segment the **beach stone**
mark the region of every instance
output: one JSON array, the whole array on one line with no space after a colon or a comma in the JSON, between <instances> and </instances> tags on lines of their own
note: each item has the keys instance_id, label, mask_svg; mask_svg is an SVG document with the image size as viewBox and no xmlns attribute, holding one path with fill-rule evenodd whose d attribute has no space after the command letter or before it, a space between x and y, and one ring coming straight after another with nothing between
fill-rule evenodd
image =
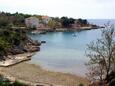
<instances>
[{"instance_id":1,"label":"beach stone","mask_svg":"<svg viewBox=\"0 0 115 86\"><path fill-rule=\"evenodd\" d=\"M46 41L41 41L41 43L46 43Z\"/></svg>"}]
</instances>

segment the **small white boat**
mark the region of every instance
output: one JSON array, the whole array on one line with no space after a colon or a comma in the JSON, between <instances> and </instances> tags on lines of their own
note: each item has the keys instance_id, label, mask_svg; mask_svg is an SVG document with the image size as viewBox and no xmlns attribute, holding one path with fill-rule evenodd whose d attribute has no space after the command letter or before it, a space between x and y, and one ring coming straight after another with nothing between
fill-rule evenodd
<instances>
[{"instance_id":1,"label":"small white boat","mask_svg":"<svg viewBox=\"0 0 115 86\"><path fill-rule=\"evenodd\" d=\"M72 34L73 38L74 37L78 36L76 34Z\"/></svg>"},{"instance_id":2,"label":"small white boat","mask_svg":"<svg viewBox=\"0 0 115 86\"><path fill-rule=\"evenodd\" d=\"M37 33L37 31L33 31L30 33L35 34Z\"/></svg>"}]
</instances>

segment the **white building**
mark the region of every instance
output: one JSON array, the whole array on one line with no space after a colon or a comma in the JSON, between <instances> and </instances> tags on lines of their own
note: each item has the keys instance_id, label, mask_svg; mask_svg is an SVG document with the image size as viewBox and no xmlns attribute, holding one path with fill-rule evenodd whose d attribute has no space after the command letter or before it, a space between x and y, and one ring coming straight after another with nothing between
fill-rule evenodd
<instances>
[{"instance_id":1,"label":"white building","mask_svg":"<svg viewBox=\"0 0 115 86\"><path fill-rule=\"evenodd\" d=\"M30 17L25 19L25 23L28 28L38 28L39 26L39 19L35 17Z\"/></svg>"}]
</instances>

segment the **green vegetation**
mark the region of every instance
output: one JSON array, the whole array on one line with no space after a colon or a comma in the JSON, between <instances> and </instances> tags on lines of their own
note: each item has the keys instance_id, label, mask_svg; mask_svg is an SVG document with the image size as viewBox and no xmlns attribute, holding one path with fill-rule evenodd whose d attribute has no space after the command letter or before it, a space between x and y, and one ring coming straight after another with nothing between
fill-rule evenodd
<instances>
[{"instance_id":1,"label":"green vegetation","mask_svg":"<svg viewBox=\"0 0 115 86\"><path fill-rule=\"evenodd\" d=\"M88 21L85 19L78 19L76 23L81 26L85 26L89 25Z\"/></svg>"},{"instance_id":2,"label":"green vegetation","mask_svg":"<svg viewBox=\"0 0 115 86\"><path fill-rule=\"evenodd\" d=\"M9 13L1 12L0 15L0 29L1 27L12 26L25 26L25 22L24 24L25 21L25 18L27 18L31 16L31 15L19 13L17 12L13 14Z\"/></svg>"},{"instance_id":3,"label":"green vegetation","mask_svg":"<svg viewBox=\"0 0 115 86\"><path fill-rule=\"evenodd\" d=\"M51 19L48 23L48 26L51 28L56 28L56 21L52 20Z\"/></svg>"},{"instance_id":4,"label":"green vegetation","mask_svg":"<svg viewBox=\"0 0 115 86\"><path fill-rule=\"evenodd\" d=\"M110 73L108 76L109 86L115 86L115 70L111 72Z\"/></svg>"},{"instance_id":5,"label":"green vegetation","mask_svg":"<svg viewBox=\"0 0 115 86\"><path fill-rule=\"evenodd\" d=\"M82 84L82 83L78 85L80 86L85 86Z\"/></svg>"},{"instance_id":6,"label":"green vegetation","mask_svg":"<svg viewBox=\"0 0 115 86\"><path fill-rule=\"evenodd\" d=\"M12 82L8 79L3 77L4 76L0 75L0 86L29 86L23 83L17 82L19 81Z\"/></svg>"},{"instance_id":7,"label":"green vegetation","mask_svg":"<svg viewBox=\"0 0 115 86\"><path fill-rule=\"evenodd\" d=\"M25 18L31 17L35 17L39 19L40 23L41 23L45 25L45 26L48 25L50 28L71 28L72 26L72 24L76 24L82 27L84 26L88 26L89 24L87 20L85 19L80 19L82 18L78 19L77 19L65 17L57 18L59 17L51 17L52 20L49 21L48 24L45 24L44 23L42 17L42 15L35 15L25 14L19 13L17 12L12 14L10 13L1 12L0 15L0 28L6 26L4 27L9 26L15 27L13 26L25 27Z\"/></svg>"},{"instance_id":8,"label":"green vegetation","mask_svg":"<svg viewBox=\"0 0 115 86\"><path fill-rule=\"evenodd\" d=\"M8 55L12 55L19 54L26 52L29 52L33 51L34 53L35 49L37 51L39 49L38 46L38 42L36 42L32 40L28 37L26 33L27 31L27 30L23 28L19 28L25 26L24 19L30 16L30 15L21 14L17 13L13 14L1 12L0 15L0 61L5 60L8 58ZM28 86L24 84L17 81L13 82L11 82L11 81L7 79L2 76L0 76L0 86ZM34 49L33 50L29 47L33 46L32 47L34 46ZM13 28L14 27L16 28Z\"/></svg>"},{"instance_id":9,"label":"green vegetation","mask_svg":"<svg viewBox=\"0 0 115 86\"><path fill-rule=\"evenodd\" d=\"M62 17L61 19L61 23L63 27L67 27L66 28L71 26L71 24L74 24L75 20L76 19L66 17Z\"/></svg>"},{"instance_id":10,"label":"green vegetation","mask_svg":"<svg viewBox=\"0 0 115 86\"><path fill-rule=\"evenodd\" d=\"M2 28L0 30L0 56L2 60L5 54L6 57L8 54L11 54L13 49L17 48L20 49L18 48L23 48L26 43L26 40L29 38L26 36L26 32L24 30L18 29L14 29L6 27Z\"/></svg>"},{"instance_id":11,"label":"green vegetation","mask_svg":"<svg viewBox=\"0 0 115 86\"><path fill-rule=\"evenodd\" d=\"M28 38L26 34L27 30L19 27L25 26L24 19L30 16L30 15L25 14L21 14L17 13L13 14L1 12L0 15L0 60L5 60L7 57L7 55L18 54L22 53L27 52L29 48L28 43L32 42L31 43L32 44L34 43L32 43L33 41L29 38ZM14 27L16 28L13 28ZM37 48L36 49L37 51Z\"/></svg>"},{"instance_id":12,"label":"green vegetation","mask_svg":"<svg viewBox=\"0 0 115 86\"><path fill-rule=\"evenodd\" d=\"M52 18L51 22L50 20L48 24L51 28L71 28L73 24L75 24L81 27L88 26L89 26L89 24L87 20L85 19L77 19L65 17L60 17L62 18L55 17L57 18Z\"/></svg>"}]
</instances>

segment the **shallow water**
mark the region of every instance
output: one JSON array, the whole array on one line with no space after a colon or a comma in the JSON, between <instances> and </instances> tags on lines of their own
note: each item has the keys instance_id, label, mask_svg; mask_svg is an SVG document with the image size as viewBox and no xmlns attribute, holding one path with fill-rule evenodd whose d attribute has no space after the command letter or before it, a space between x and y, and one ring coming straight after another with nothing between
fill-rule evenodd
<instances>
[{"instance_id":1,"label":"shallow water","mask_svg":"<svg viewBox=\"0 0 115 86\"><path fill-rule=\"evenodd\" d=\"M36 53L37 54L33 56L31 62L36 64L40 64L43 68L50 70L57 71L65 72L75 74L79 74L84 75L86 71L85 63L88 62L88 58L85 55L86 48L88 43L90 43L92 41L97 39L98 36L99 38L100 32L99 28L98 30L91 30L76 32L60 32L48 33L44 35L31 35L32 39L40 41L44 40L45 42L46 40L46 44L42 44L40 52ZM75 34L76 34L76 36L72 35Z\"/></svg>"},{"instance_id":2,"label":"shallow water","mask_svg":"<svg viewBox=\"0 0 115 86\"><path fill-rule=\"evenodd\" d=\"M46 43L41 45L41 49L40 52L36 53L37 54L32 57L31 63L38 64L40 65L45 69L56 71L70 73L79 75L84 76L87 71L86 66L84 64L88 62L88 59L85 54L86 49L88 44L92 41L96 41L97 38L100 38L101 31L100 29L96 29L94 30L88 30L77 32L58 32L48 33L44 35L38 35L40 34L33 35L29 35L32 39L40 41L46 41ZM95 24L101 24L102 22L101 19L98 23L96 19L95 22ZM93 22L93 20L91 21L90 19L90 22ZM114 23L115 21L115 20L113 21ZM99 23L100 21L101 23ZM77 36L74 36L75 35Z\"/></svg>"}]
</instances>

